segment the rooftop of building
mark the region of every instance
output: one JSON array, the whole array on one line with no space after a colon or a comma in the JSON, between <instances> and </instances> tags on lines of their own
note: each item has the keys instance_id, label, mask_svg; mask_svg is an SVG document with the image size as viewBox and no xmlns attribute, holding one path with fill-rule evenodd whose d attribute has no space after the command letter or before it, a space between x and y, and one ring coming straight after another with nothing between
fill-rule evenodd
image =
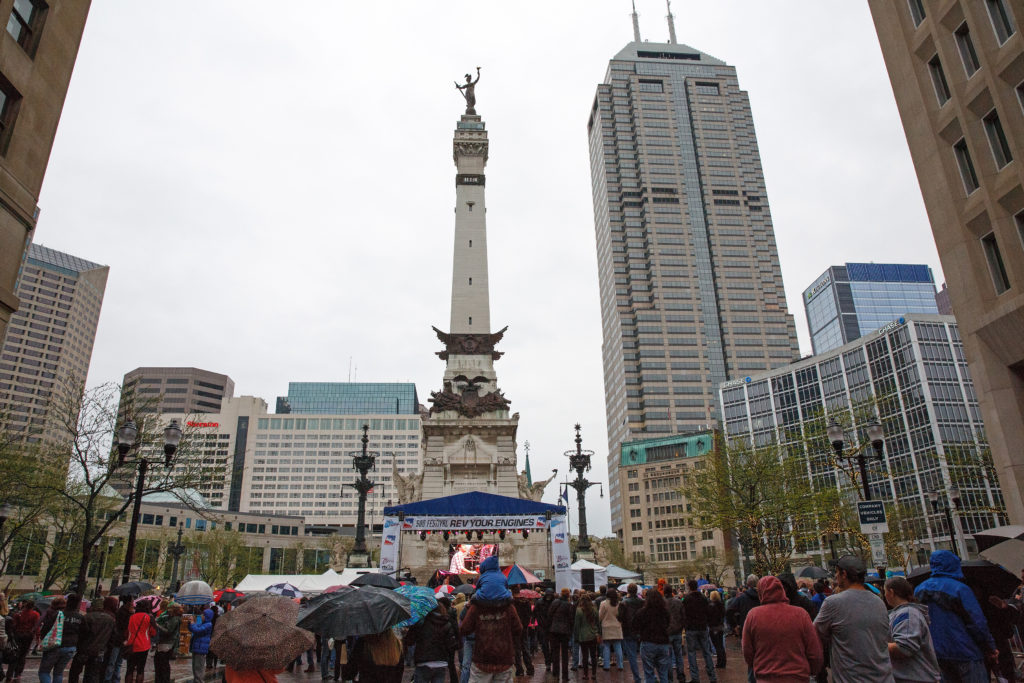
<instances>
[{"instance_id":1,"label":"rooftop of building","mask_svg":"<svg viewBox=\"0 0 1024 683\"><path fill-rule=\"evenodd\" d=\"M83 272L108 267L64 252L33 243L29 245L27 262L45 268L56 269L71 275L77 275Z\"/></svg>"},{"instance_id":2,"label":"rooftop of building","mask_svg":"<svg viewBox=\"0 0 1024 683\"><path fill-rule=\"evenodd\" d=\"M731 380L720 385L719 390L727 389L742 384L747 384L762 380L767 379L815 365L865 345L877 339L883 334L887 334L904 325L911 322L922 323L949 323L956 324L955 316L934 314L910 313L899 318L873 332L862 336L842 346L820 354L807 356L793 363L742 378Z\"/></svg>"},{"instance_id":3,"label":"rooftop of building","mask_svg":"<svg viewBox=\"0 0 1024 683\"><path fill-rule=\"evenodd\" d=\"M629 43L612 58L616 61L657 61L671 63L683 62L727 66L725 62L708 54L684 44L672 43L659 43L646 41L640 42L633 41Z\"/></svg>"},{"instance_id":4,"label":"rooftop of building","mask_svg":"<svg viewBox=\"0 0 1024 683\"><path fill-rule=\"evenodd\" d=\"M406 382L381 382L377 383L363 382L290 382L287 397L278 397L278 413L286 412L296 414L343 414L347 415L370 414L418 414L419 404L415 384Z\"/></svg>"},{"instance_id":5,"label":"rooftop of building","mask_svg":"<svg viewBox=\"0 0 1024 683\"><path fill-rule=\"evenodd\" d=\"M649 462L663 462L667 460L700 456L712 450L714 445L714 430L709 430L627 441L622 443L620 449L620 461L622 466L632 466L645 464Z\"/></svg>"}]
</instances>

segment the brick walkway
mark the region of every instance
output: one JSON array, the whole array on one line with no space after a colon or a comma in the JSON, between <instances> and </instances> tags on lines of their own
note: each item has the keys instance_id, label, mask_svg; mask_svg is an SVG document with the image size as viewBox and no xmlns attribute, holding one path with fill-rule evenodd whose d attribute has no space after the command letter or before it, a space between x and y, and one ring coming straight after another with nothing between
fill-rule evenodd
<instances>
[{"instance_id":1,"label":"brick walkway","mask_svg":"<svg viewBox=\"0 0 1024 683\"><path fill-rule=\"evenodd\" d=\"M171 660L171 678L174 683L190 683L193 679L191 665L191 657L179 655L177 659ZM21 678L21 683L38 683L38 669L41 657L30 655L26 661L26 665ZM146 663L146 683L154 683L155 679L153 667L153 653L151 652ZM216 672L207 670L207 680L219 680L224 667L219 667ZM123 680L126 665L122 662L121 675ZM64 670L64 680L67 681L69 667Z\"/></svg>"},{"instance_id":2,"label":"brick walkway","mask_svg":"<svg viewBox=\"0 0 1024 683\"><path fill-rule=\"evenodd\" d=\"M726 639L727 653L727 666L723 669L716 669L718 683L747 683L746 669L739 647L739 639L731 637ZM515 679L516 683L553 683L557 680L552 676L545 674L543 656L538 652L534 658L535 673L533 677L521 677ZM632 676L627 664L625 672L620 672L615 668L608 672L598 669L597 683L632 683ZM320 672L311 673L283 673L278 676L280 683L320 683ZM574 672L570 671L570 678L573 683L580 683L582 679L580 671ZM406 666L404 679L405 683L411 682L413 669ZM707 683L703 662L699 662L702 683Z\"/></svg>"}]
</instances>

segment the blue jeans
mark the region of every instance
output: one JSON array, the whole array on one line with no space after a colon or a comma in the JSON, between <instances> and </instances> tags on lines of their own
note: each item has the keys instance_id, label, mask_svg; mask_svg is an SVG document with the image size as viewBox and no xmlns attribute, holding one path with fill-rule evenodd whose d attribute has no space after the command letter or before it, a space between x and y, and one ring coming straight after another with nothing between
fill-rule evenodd
<instances>
[{"instance_id":1,"label":"blue jeans","mask_svg":"<svg viewBox=\"0 0 1024 683\"><path fill-rule=\"evenodd\" d=\"M984 662L980 660L964 662L960 661L939 659L938 663L943 683L989 683L989 675Z\"/></svg>"},{"instance_id":2,"label":"blue jeans","mask_svg":"<svg viewBox=\"0 0 1024 683\"><path fill-rule=\"evenodd\" d=\"M468 683L470 674L472 658L475 640L474 638L463 638L463 647L460 678L460 683Z\"/></svg>"},{"instance_id":3,"label":"blue jeans","mask_svg":"<svg viewBox=\"0 0 1024 683\"><path fill-rule=\"evenodd\" d=\"M610 653L614 650L619 670L623 670L624 668L622 640L610 640L604 639L602 643L603 666L604 670L609 670L611 663Z\"/></svg>"},{"instance_id":4,"label":"blue jeans","mask_svg":"<svg viewBox=\"0 0 1024 683\"><path fill-rule=\"evenodd\" d=\"M39 666L38 675L40 683L51 683L51 679L54 683L62 683L64 671L77 649L75 645L68 647L62 647L47 651L43 653Z\"/></svg>"},{"instance_id":5,"label":"blue jeans","mask_svg":"<svg viewBox=\"0 0 1024 683\"><path fill-rule=\"evenodd\" d=\"M637 658L638 654L638 642L635 638L625 637L622 642L622 646L625 656L629 663L633 678L633 683L641 683L641 676L639 671Z\"/></svg>"},{"instance_id":6,"label":"blue jeans","mask_svg":"<svg viewBox=\"0 0 1024 683\"><path fill-rule=\"evenodd\" d=\"M122 660L120 646L115 646L110 649L107 661L107 664L104 676L104 683L119 683L120 679L120 672Z\"/></svg>"},{"instance_id":7,"label":"blue jeans","mask_svg":"<svg viewBox=\"0 0 1024 683\"><path fill-rule=\"evenodd\" d=\"M644 677L644 683L671 683L671 674L672 658L670 646L666 644L659 644L647 642L642 642L640 646L640 655L643 663Z\"/></svg>"},{"instance_id":8,"label":"blue jeans","mask_svg":"<svg viewBox=\"0 0 1024 683\"><path fill-rule=\"evenodd\" d=\"M422 665L417 665L414 674L414 683L445 683L448 674L448 670L447 666L439 667L430 667Z\"/></svg>"},{"instance_id":9,"label":"blue jeans","mask_svg":"<svg viewBox=\"0 0 1024 683\"><path fill-rule=\"evenodd\" d=\"M678 679L683 681L690 680L686 677L685 670L685 651L683 645L683 636L681 634L669 635L669 643L672 656L672 665L675 669L677 673Z\"/></svg>"},{"instance_id":10,"label":"blue jeans","mask_svg":"<svg viewBox=\"0 0 1024 683\"><path fill-rule=\"evenodd\" d=\"M708 628L701 630L687 629L685 636L690 675L689 680L700 681L697 657L698 650L702 651L705 664L705 668L708 678L713 683L717 680L713 657L711 651L710 633Z\"/></svg>"}]
</instances>

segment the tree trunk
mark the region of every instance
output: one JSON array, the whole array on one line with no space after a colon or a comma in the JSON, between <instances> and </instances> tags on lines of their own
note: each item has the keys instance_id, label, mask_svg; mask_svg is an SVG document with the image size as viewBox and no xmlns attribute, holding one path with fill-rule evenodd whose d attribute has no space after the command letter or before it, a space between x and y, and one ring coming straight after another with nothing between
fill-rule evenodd
<instances>
[{"instance_id":1,"label":"tree trunk","mask_svg":"<svg viewBox=\"0 0 1024 683\"><path fill-rule=\"evenodd\" d=\"M85 527L82 538L82 554L75 582L76 588L75 593L81 597L85 597L85 589L87 581L87 573L88 567L91 557L92 544L93 540L92 536L93 528L91 516L87 511L86 518Z\"/></svg>"}]
</instances>

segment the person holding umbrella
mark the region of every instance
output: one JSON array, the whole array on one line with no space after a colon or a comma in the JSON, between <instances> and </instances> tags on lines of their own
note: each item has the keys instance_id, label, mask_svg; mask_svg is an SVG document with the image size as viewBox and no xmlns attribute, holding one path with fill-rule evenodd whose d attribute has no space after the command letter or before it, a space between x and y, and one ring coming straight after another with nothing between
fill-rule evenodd
<instances>
[{"instance_id":1,"label":"person holding umbrella","mask_svg":"<svg viewBox=\"0 0 1024 683\"><path fill-rule=\"evenodd\" d=\"M211 639L207 643L207 649L226 663L224 675L226 683L277 683L277 676L294 657L312 646L314 638L312 633L295 625L299 606L289 599L276 596L263 596L246 600L219 619Z\"/></svg>"},{"instance_id":2,"label":"person holding umbrella","mask_svg":"<svg viewBox=\"0 0 1024 683\"><path fill-rule=\"evenodd\" d=\"M207 656L213 631L213 621L214 615L213 610L206 608L201 616L188 624L189 631L192 635L190 646L190 651L192 655L192 669L194 683L204 683Z\"/></svg>"},{"instance_id":3,"label":"person holding umbrella","mask_svg":"<svg viewBox=\"0 0 1024 683\"><path fill-rule=\"evenodd\" d=\"M390 628L380 633L359 637L342 671L342 678L347 681L358 680L362 683L402 683L404 673L403 650L402 643Z\"/></svg>"},{"instance_id":4,"label":"person holding umbrella","mask_svg":"<svg viewBox=\"0 0 1024 683\"><path fill-rule=\"evenodd\" d=\"M422 620L411 627L406 636L405 642L407 647L414 647L414 658L415 664L414 683L444 683L448 670L448 656L457 649L457 637L447 610L441 602Z\"/></svg>"}]
</instances>

